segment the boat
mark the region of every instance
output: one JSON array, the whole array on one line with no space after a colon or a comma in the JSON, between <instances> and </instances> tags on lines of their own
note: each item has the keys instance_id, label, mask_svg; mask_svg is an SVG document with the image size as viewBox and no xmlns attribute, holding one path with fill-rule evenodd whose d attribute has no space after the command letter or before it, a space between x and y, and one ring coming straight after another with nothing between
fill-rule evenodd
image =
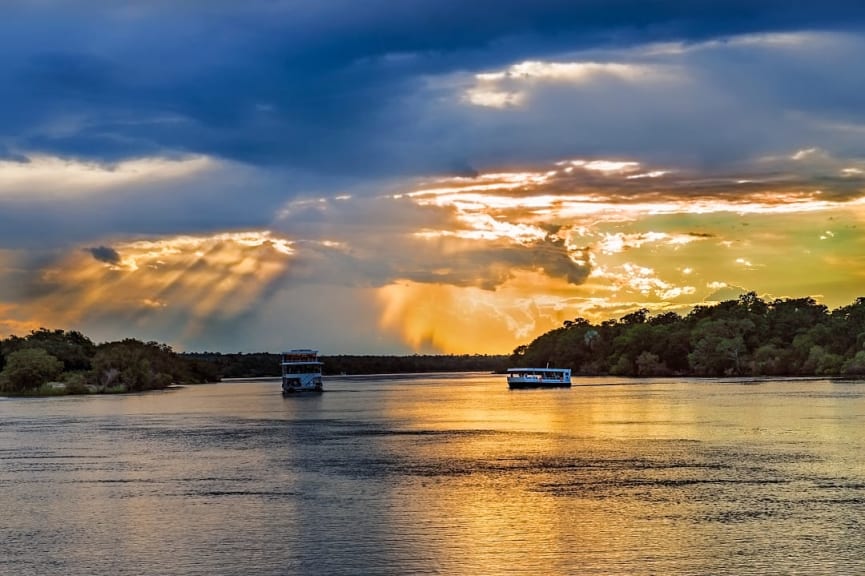
<instances>
[{"instance_id":1,"label":"boat","mask_svg":"<svg viewBox=\"0 0 865 576\"><path fill-rule=\"evenodd\" d=\"M322 377L322 369L323 363L318 360L318 351L309 349L294 349L281 353L282 393L285 396L305 392L323 392Z\"/></svg>"},{"instance_id":2,"label":"boat","mask_svg":"<svg viewBox=\"0 0 865 576\"><path fill-rule=\"evenodd\" d=\"M548 388L571 387L571 369L559 368L551 368L548 366L544 368L511 368L507 370L507 381L510 389L541 388Z\"/></svg>"}]
</instances>

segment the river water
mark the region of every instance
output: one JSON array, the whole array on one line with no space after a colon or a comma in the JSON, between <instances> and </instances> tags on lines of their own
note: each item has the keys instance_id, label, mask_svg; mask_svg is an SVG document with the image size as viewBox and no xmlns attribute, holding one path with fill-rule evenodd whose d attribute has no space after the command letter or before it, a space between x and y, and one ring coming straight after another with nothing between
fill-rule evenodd
<instances>
[{"instance_id":1,"label":"river water","mask_svg":"<svg viewBox=\"0 0 865 576\"><path fill-rule=\"evenodd\" d=\"M573 389L509 391L502 375L468 374L452 376L329 378L321 396L282 398L277 380L220 383L147 394L0 400L0 575L96 575L485 574L865 574L865 383L818 381L746 382L606 379L576 380Z\"/></svg>"}]
</instances>

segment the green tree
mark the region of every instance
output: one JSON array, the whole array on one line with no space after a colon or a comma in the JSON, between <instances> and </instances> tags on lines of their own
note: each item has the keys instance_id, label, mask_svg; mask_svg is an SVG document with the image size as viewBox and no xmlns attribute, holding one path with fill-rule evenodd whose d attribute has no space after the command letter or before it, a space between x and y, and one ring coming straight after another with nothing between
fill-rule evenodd
<instances>
[{"instance_id":1,"label":"green tree","mask_svg":"<svg viewBox=\"0 0 865 576\"><path fill-rule=\"evenodd\" d=\"M822 346L814 345L810 349L807 358L802 366L802 373L825 376L835 376L840 374L844 363L843 359L840 355L827 352Z\"/></svg>"},{"instance_id":2,"label":"green tree","mask_svg":"<svg viewBox=\"0 0 865 576\"><path fill-rule=\"evenodd\" d=\"M786 350L772 343L768 343L759 347L754 351L752 361L752 373L756 375L781 375L790 373L790 364L788 360L790 353Z\"/></svg>"},{"instance_id":3,"label":"green tree","mask_svg":"<svg viewBox=\"0 0 865 576\"><path fill-rule=\"evenodd\" d=\"M657 355L647 351L643 351L636 359L636 370L638 376L648 377L667 376L670 372Z\"/></svg>"},{"instance_id":4,"label":"green tree","mask_svg":"<svg viewBox=\"0 0 865 576\"><path fill-rule=\"evenodd\" d=\"M631 376L635 375L635 369L634 362L626 355L620 355L617 359L610 367L609 372L611 375L622 376Z\"/></svg>"},{"instance_id":5,"label":"green tree","mask_svg":"<svg viewBox=\"0 0 865 576\"><path fill-rule=\"evenodd\" d=\"M850 305L835 310L831 313L833 338L831 347L832 351L849 358L854 357L865 346L865 297L860 297Z\"/></svg>"},{"instance_id":6,"label":"green tree","mask_svg":"<svg viewBox=\"0 0 865 576\"><path fill-rule=\"evenodd\" d=\"M827 307L816 303L812 298L800 298L798 299L777 299L772 302L767 317L767 327L761 337L764 341L773 340L784 345L791 343L795 337L806 333L827 320L828 316Z\"/></svg>"},{"instance_id":7,"label":"green tree","mask_svg":"<svg viewBox=\"0 0 865 576\"><path fill-rule=\"evenodd\" d=\"M724 301L712 306L698 305L684 319L671 311L650 318L646 309L639 309L618 319L592 324L581 318L565 322L563 326L538 337L512 357L522 365L543 365L547 361L587 374L647 375L660 373L714 376L751 374L760 375L865 375L865 297L858 298L851 304L830 312L812 298L780 299L767 303L751 291L734 300Z\"/></svg>"},{"instance_id":8,"label":"green tree","mask_svg":"<svg viewBox=\"0 0 865 576\"><path fill-rule=\"evenodd\" d=\"M701 320L692 334L693 350L689 355L689 360L692 369L697 375L714 376L741 374L746 352L745 339L749 332L754 329L754 323L748 319L729 319L709 320Z\"/></svg>"},{"instance_id":9,"label":"green tree","mask_svg":"<svg viewBox=\"0 0 865 576\"><path fill-rule=\"evenodd\" d=\"M57 378L63 372L63 363L54 356L39 348L26 348L9 354L2 372L0 372L0 390L7 392L24 392L36 389L44 384Z\"/></svg>"},{"instance_id":10,"label":"green tree","mask_svg":"<svg viewBox=\"0 0 865 576\"><path fill-rule=\"evenodd\" d=\"M107 390L118 387L130 391L138 391L165 388L174 381L182 381L185 367L168 346L152 342L145 343L132 339L126 339L122 341L104 344L99 347L92 361L94 377L100 389Z\"/></svg>"},{"instance_id":11,"label":"green tree","mask_svg":"<svg viewBox=\"0 0 865 576\"><path fill-rule=\"evenodd\" d=\"M90 359L94 353L95 346L91 340L78 331L51 330L43 328L31 332L28 336L23 338L12 336L0 343L0 347L6 355L11 352L27 348L41 348L63 362L65 371L88 370L90 367Z\"/></svg>"},{"instance_id":12,"label":"green tree","mask_svg":"<svg viewBox=\"0 0 865 576\"><path fill-rule=\"evenodd\" d=\"M844 362L842 369L843 374L851 376L865 376L865 351L858 351L854 357Z\"/></svg>"}]
</instances>

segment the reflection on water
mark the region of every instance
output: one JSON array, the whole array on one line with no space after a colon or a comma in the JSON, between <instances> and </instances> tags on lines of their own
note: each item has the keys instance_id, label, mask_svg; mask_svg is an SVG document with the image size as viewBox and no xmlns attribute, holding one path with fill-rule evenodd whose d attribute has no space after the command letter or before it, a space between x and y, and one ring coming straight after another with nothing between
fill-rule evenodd
<instances>
[{"instance_id":1,"label":"reflection on water","mask_svg":"<svg viewBox=\"0 0 865 576\"><path fill-rule=\"evenodd\" d=\"M568 390L509 391L502 376L443 377L329 379L323 395L282 399L277 381L234 382L133 396L0 400L0 573L21 575L260 574L865 574L865 459L865 383L800 381L748 384L735 382L594 380Z\"/></svg>"}]
</instances>

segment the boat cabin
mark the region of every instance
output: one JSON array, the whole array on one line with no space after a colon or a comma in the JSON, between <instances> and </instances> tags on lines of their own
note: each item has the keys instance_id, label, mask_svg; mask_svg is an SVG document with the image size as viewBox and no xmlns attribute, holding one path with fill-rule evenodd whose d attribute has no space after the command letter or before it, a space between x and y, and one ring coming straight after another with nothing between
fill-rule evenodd
<instances>
[{"instance_id":1,"label":"boat cabin","mask_svg":"<svg viewBox=\"0 0 865 576\"><path fill-rule=\"evenodd\" d=\"M546 368L512 368L507 370L507 379L508 383L511 388L549 387L571 387L571 369L551 368Z\"/></svg>"},{"instance_id":2,"label":"boat cabin","mask_svg":"<svg viewBox=\"0 0 865 576\"><path fill-rule=\"evenodd\" d=\"M282 394L286 395L301 392L323 392L322 375L322 369L323 363L318 360L318 351L309 349L295 349L282 353L281 363L282 383Z\"/></svg>"}]
</instances>

